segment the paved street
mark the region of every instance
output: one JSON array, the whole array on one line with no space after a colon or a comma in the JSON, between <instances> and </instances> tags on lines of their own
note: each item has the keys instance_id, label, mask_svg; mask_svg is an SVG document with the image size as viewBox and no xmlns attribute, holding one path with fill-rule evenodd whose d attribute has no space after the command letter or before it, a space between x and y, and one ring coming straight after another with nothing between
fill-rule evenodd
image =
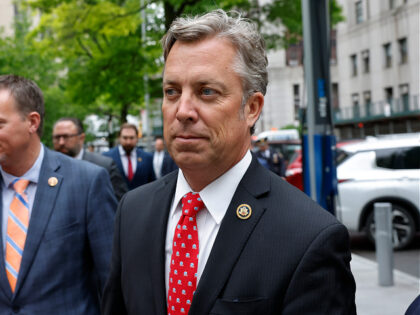
<instances>
[{"instance_id":1,"label":"paved street","mask_svg":"<svg viewBox=\"0 0 420 315\"><path fill-rule=\"evenodd\" d=\"M420 279L420 234L418 233L412 245L408 248L404 250L400 251L394 251L394 265L395 269L416 277ZM375 248L368 240L363 234L355 234L351 233L351 248L353 253L368 259L376 262L376 257Z\"/></svg>"}]
</instances>

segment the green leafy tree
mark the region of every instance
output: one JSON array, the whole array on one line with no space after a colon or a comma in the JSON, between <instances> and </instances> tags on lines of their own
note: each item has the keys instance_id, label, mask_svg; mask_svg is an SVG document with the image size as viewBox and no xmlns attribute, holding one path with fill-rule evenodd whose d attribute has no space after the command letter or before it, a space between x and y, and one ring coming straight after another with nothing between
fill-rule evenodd
<instances>
[{"instance_id":1,"label":"green leafy tree","mask_svg":"<svg viewBox=\"0 0 420 315\"><path fill-rule=\"evenodd\" d=\"M67 95L60 85L60 81L58 78L58 72L61 66L55 60L55 56L49 50L43 51L38 50L38 41L28 40L27 36L31 25L31 16L24 6L17 4L18 12L14 22L14 34L8 37L0 36L0 74L16 74L31 79L36 82L43 91L45 102L45 114L44 131L42 141L49 146L51 145L51 137L52 125L54 121L63 115L75 115L77 114L69 104Z\"/></svg>"}]
</instances>

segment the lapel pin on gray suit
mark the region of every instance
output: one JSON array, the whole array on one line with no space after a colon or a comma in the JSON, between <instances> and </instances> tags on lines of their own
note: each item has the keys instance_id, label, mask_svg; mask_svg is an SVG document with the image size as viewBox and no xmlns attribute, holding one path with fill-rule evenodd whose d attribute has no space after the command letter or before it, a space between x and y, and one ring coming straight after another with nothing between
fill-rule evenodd
<instances>
[{"instance_id":1,"label":"lapel pin on gray suit","mask_svg":"<svg viewBox=\"0 0 420 315\"><path fill-rule=\"evenodd\" d=\"M179 169L151 183L128 192L120 202L116 220L111 268L102 301L104 315L119 314L199 315L206 314L355 314L355 284L350 268L349 236L345 227L330 214L298 190L291 186L280 177L261 166L249 149L255 124L263 107L267 83L267 60L264 42L255 25L235 13L216 10L200 16L176 19L162 40L165 64L163 78L163 101L162 105L164 137L169 152ZM186 203L194 203L193 197L200 198L204 206L186 224ZM190 272L194 273L194 280L190 280Z\"/></svg>"},{"instance_id":2,"label":"lapel pin on gray suit","mask_svg":"<svg viewBox=\"0 0 420 315\"><path fill-rule=\"evenodd\" d=\"M109 268L112 240L114 217L117 204L107 172L102 168L95 165L74 159L48 149L41 144L42 126L44 118L44 106L42 92L33 81L14 75L0 75L0 202L2 246L0 248L0 314L77 314L100 315L99 302ZM68 140L76 135L59 134L54 139L63 140L66 135Z\"/></svg>"}]
</instances>

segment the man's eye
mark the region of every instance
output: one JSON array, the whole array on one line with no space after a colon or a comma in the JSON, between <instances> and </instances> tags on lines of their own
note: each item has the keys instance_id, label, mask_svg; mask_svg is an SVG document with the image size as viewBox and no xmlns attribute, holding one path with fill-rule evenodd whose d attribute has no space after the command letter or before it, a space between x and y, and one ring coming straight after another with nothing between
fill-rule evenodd
<instances>
[{"instance_id":1,"label":"man's eye","mask_svg":"<svg viewBox=\"0 0 420 315\"><path fill-rule=\"evenodd\" d=\"M171 88L167 88L166 90L165 88L165 94L168 96L173 96L177 94L177 91L175 89Z\"/></svg>"},{"instance_id":2,"label":"man's eye","mask_svg":"<svg viewBox=\"0 0 420 315\"><path fill-rule=\"evenodd\" d=\"M217 93L216 92L216 91L210 88L203 88L202 90L202 94L207 96L211 96Z\"/></svg>"}]
</instances>

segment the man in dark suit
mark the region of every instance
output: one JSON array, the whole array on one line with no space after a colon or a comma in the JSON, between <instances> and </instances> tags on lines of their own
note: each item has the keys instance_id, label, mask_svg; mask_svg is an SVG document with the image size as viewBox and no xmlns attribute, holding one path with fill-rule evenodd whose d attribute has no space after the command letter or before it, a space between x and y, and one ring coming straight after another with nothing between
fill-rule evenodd
<instances>
[{"instance_id":1,"label":"man in dark suit","mask_svg":"<svg viewBox=\"0 0 420 315\"><path fill-rule=\"evenodd\" d=\"M269 170L282 177L286 176L285 175L285 163L283 157L279 153L274 151L273 149L269 147L267 140L267 139L264 138L257 141L256 143L258 146L258 150L256 153L257 158L265 160L267 165Z\"/></svg>"},{"instance_id":2,"label":"man in dark suit","mask_svg":"<svg viewBox=\"0 0 420 315\"><path fill-rule=\"evenodd\" d=\"M163 40L165 64L163 82L164 97L162 107L165 139L169 152L180 169L154 182L127 193L120 203L117 216L110 275L105 288L102 304L104 314L174 314L355 314L355 284L350 268L349 236L344 226L305 195L259 164L249 150L252 131L262 109L267 83L267 62L263 41L253 25L238 16L231 17L220 9L200 17L175 20Z\"/></svg>"},{"instance_id":3,"label":"man in dark suit","mask_svg":"<svg viewBox=\"0 0 420 315\"><path fill-rule=\"evenodd\" d=\"M148 153L137 147L138 135L137 127L133 124L125 123L120 128L118 139L119 145L104 153L104 155L113 159L117 165L126 182L129 190L131 190L137 187L155 180L156 179L153 168L153 161L152 154Z\"/></svg>"},{"instance_id":4,"label":"man in dark suit","mask_svg":"<svg viewBox=\"0 0 420 315\"><path fill-rule=\"evenodd\" d=\"M55 150L74 158L88 161L104 168L108 171L117 201L121 199L124 193L128 191L127 185L120 172L115 162L110 158L84 149L85 134L83 126L81 122L78 118L70 117L65 117L60 119L54 124L52 137Z\"/></svg>"},{"instance_id":5,"label":"man in dark suit","mask_svg":"<svg viewBox=\"0 0 420 315\"><path fill-rule=\"evenodd\" d=\"M158 179L175 170L179 168L178 167L165 149L164 141L162 137L156 137L155 142L155 151L153 154L153 166L156 178Z\"/></svg>"},{"instance_id":6,"label":"man in dark suit","mask_svg":"<svg viewBox=\"0 0 420 315\"><path fill-rule=\"evenodd\" d=\"M112 241L114 215L117 204L108 175L104 169L93 164L73 159L44 147L40 141L44 116L44 106L42 92L34 82L14 75L2 75L0 79L0 210L2 221L1 230L3 245L0 250L0 314L80 314L99 315L99 300L108 271Z\"/></svg>"}]
</instances>

